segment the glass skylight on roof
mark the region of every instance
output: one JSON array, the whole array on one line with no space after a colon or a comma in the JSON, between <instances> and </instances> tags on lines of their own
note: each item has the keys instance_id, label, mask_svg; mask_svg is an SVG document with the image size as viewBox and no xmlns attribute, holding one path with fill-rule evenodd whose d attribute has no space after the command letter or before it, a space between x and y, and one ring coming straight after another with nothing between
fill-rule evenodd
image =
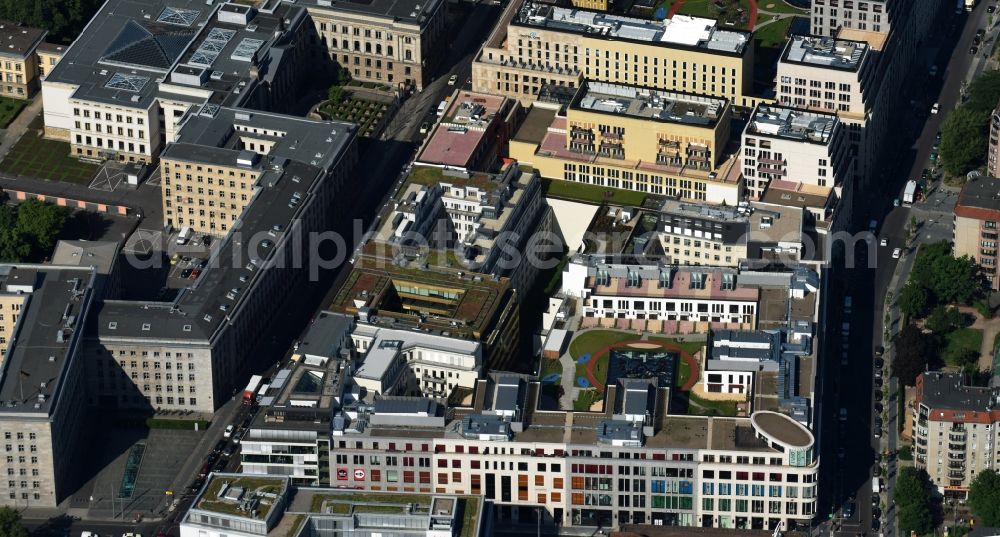
<instances>
[{"instance_id":1,"label":"glass skylight on roof","mask_svg":"<svg viewBox=\"0 0 1000 537\"><path fill-rule=\"evenodd\" d=\"M175 8L167 6L163 10L158 17L157 21L162 23L186 26L191 26L197 19L200 12L198 10L194 10Z\"/></svg>"},{"instance_id":2,"label":"glass skylight on roof","mask_svg":"<svg viewBox=\"0 0 1000 537\"><path fill-rule=\"evenodd\" d=\"M244 38L239 44L232 54L231 59L239 61L250 61L256 52L264 42L263 40L251 38Z\"/></svg>"},{"instance_id":3,"label":"glass skylight on roof","mask_svg":"<svg viewBox=\"0 0 1000 537\"><path fill-rule=\"evenodd\" d=\"M211 28L208 35L192 55L188 63L207 67L211 66L226 45L236 33L234 30L230 30L218 28Z\"/></svg>"},{"instance_id":4,"label":"glass skylight on roof","mask_svg":"<svg viewBox=\"0 0 1000 537\"><path fill-rule=\"evenodd\" d=\"M117 71L105 85L106 88L123 90L135 92L140 92L149 80L148 77L130 74L118 73Z\"/></svg>"}]
</instances>

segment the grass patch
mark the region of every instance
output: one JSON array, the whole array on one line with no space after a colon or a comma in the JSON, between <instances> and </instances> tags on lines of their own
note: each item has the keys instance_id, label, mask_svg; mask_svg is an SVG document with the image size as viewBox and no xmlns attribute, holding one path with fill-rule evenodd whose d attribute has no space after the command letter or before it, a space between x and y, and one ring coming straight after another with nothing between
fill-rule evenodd
<instances>
[{"instance_id":1,"label":"grass patch","mask_svg":"<svg viewBox=\"0 0 1000 537\"><path fill-rule=\"evenodd\" d=\"M18 175L86 185L93 179L98 169L97 165L84 162L70 156L70 143L61 141L44 139L42 135L43 123L40 115L0 163L0 172L11 175Z\"/></svg>"},{"instance_id":2,"label":"grass patch","mask_svg":"<svg viewBox=\"0 0 1000 537\"><path fill-rule=\"evenodd\" d=\"M673 338L657 337L648 337L649 341L665 345L671 345L679 347L684 351L693 356L704 348L706 342L696 341L681 341Z\"/></svg>"},{"instance_id":3,"label":"grass patch","mask_svg":"<svg viewBox=\"0 0 1000 537\"><path fill-rule=\"evenodd\" d=\"M559 359L551 359L543 357L541 370L538 376L542 378L552 374L562 374L563 368Z\"/></svg>"},{"instance_id":4,"label":"grass patch","mask_svg":"<svg viewBox=\"0 0 1000 537\"><path fill-rule=\"evenodd\" d=\"M759 11L765 11L775 13L782 13L808 15L810 10L795 7L781 0L761 0L757 2Z\"/></svg>"},{"instance_id":5,"label":"grass patch","mask_svg":"<svg viewBox=\"0 0 1000 537\"><path fill-rule=\"evenodd\" d=\"M543 293L547 296L552 296L561 286L561 280L562 274L570 259L568 253L564 253L557 266L542 273L543 277L540 281L546 281Z\"/></svg>"},{"instance_id":6,"label":"grass patch","mask_svg":"<svg viewBox=\"0 0 1000 537\"><path fill-rule=\"evenodd\" d=\"M243 487L247 493L257 491L277 494L281 492L281 487L274 478L258 478L250 477L228 478L216 477L210 483L197 508L203 510L236 515L246 516L250 514L238 510L238 503L217 499L222 488L226 484L235 487ZM258 509L256 519L265 519L274 503L262 503L260 509Z\"/></svg>"},{"instance_id":7,"label":"grass patch","mask_svg":"<svg viewBox=\"0 0 1000 537\"><path fill-rule=\"evenodd\" d=\"M596 204L606 203L619 205L640 206L646 197L645 193L586 184L567 181L560 179L555 180L542 178L543 195L551 197Z\"/></svg>"},{"instance_id":8,"label":"grass patch","mask_svg":"<svg viewBox=\"0 0 1000 537\"><path fill-rule=\"evenodd\" d=\"M688 415L716 416L728 416L732 417L737 415L737 403L734 401L716 401L704 399L699 397L693 393L688 393Z\"/></svg>"},{"instance_id":9,"label":"grass patch","mask_svg":"<svg viewBox=\"0 0 1000 537\"><path fill-rule=\"evenodd\" d=\"M29 104L30 100L21 100L4 97L0 97L0 128L7 128L10 124L25 107Z\"/></svg>"},{"instance_id":10,"label":"grass patch","mask_svg":"<svg viewBox=\"0 0 1000 537\"><path fill-rule=\"evenodd\" d=\"M676 13L680 14L706 18L717 19L721 25L739 28L745 28L749 21L750 5L749 0L685 0ZM660 4L669 10L671 5L681 0L668 0Z\"/></svg>"},{"instance_id":11,"label":"grass patch","mask_svg":"<svg viewBox=\"0 0 1000 537\"><path fill-rule=\"evenodd\" d=\"M692 374L691 367L687 361L679 357L679 362L677 366L677 372L675 380L675 387L683 387L691 377Z\"/></svg>"},{"instance_id":12,"label":"grass patch","mask_svg":"<svg viewBox=\"0 0 1000 537\"><path fill-rule=\"evenodd\" d=\"M983 332L983 330L968 327L958 329L948 334L945 338L946 348L942 354L950 366L961 366L965 364L953 363L949 358L969 355L974 352L978 357L982 346Z\"/></svg>"},{"instance_id":13,"label":"grass patch","mask_svg":"<svg viewBox=\"0 0 1000 537\"><path fill-rule=\"evenodd\" d=\"M411 503L426 508L430 508L430 495L425 495L366 492L349 493L330 495L317 494L313 496L310 506L310 512L321 513L325 502L330 502L330 508L334 510L339 509L336 505L346 505L368 503L368 502L390 504L390 506L400 506Z\"/></svg>"},{"instance_id":14,"label":"grass patch","mask_svg":"<svg viewBox=\"0 0 1000 537\"><path fill-rule=\"evenodd\" d=\"M588 353L592 354L607 346L630 340L638 339L637 334L608 330L593 330L584 332L573 338L570 344L569 349L571 356L576 359L583 355Z\"/></svg>"},{"instance_id":15,"label":"grass patch","mask_svg":"<svg viewBox=\"0 0 1000 537\"><path fill-rule=\"evenodd\" d=\"M302 525L306 519L306 515L295 515L293 523L286 535L286 537L295 537L298 533Z\"/></svg>"},{"instance_id":16,"label":"grass patch","mask_svg":"<svg viewBox=\"0 0 1000 537\"><path fill-rule=\"evenodd\" d=\"M596 389L590 388L592 389L581 390L581 391L578 397L573 403L574 411L582 412L589 411L591 406L595 403L603 399L603 394Z\"/></svg>"},{"instance_id":17,"label":"grass patch","mask_svg":"<svg viewBox=\"0 0 1000 537\"><path fill-rule=\"evenodd\" d=\"M781 48L785 43L788 31L791 25L793 18L789 17L762 26L760 30L755 30L753 34L755 40L764 48ZM771 16L763 15L758 20L759 25L771 20Z\"/></svg>"},{"instance_id":18,"label":"grass patch","mask_svg":"<svg viewBox=\"0 0 1000 537\"><path fill-rule=\"evenodd\" d=\"M476 534L476 530L478 526L478 521L479 499L475 497L463 497L458 500L463 513L462 520L462 526L459 530L458 537L472 537Z\"/></svg>"},{"instance_id":19,"label":"grass patch","mask_svg":"<svg viewBox=\"0 0 1000 537\"><path fill-rule=\"evenodd\" d=\"M191 430L197 425L199 431L206 431L211 422L203 420L188 420L176 419L154 418L148 418L145 422L146 426L151 429Z\"/></svg>"},{"instance_id":20,"label":"grass patch","mask_svg":"<svg viewBox=\"0 0 1000 537\"><path fill-rule=\"evenodd\" d=\"M329 119L338 119L358 124L358 134L365 137L373 136L382 119L388 111L388 105L349 96L338 102L328 102L319 108L320 114Z\"/></svg>"}]
</instances>

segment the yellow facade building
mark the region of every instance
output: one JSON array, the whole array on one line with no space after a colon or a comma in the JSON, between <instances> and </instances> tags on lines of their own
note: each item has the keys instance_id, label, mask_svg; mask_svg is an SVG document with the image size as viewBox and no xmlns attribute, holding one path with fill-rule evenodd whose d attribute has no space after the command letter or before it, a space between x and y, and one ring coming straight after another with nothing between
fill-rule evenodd
<instances>
[{"instance_id":1,"label":"yellow facade building","mask_svg":"<svg viewBox=\"0 0 1000 537\"><path fill-rule=\"evenodd\" d=\"M555 108L541 103L536 104L510 143L510 156L521 163L531 165L547 178L676 197L686 200L736 205L740 198L740 172L734 155L727 151L731 119L731 105L726 99L626 85L587 81L581 85L563 116Z\"/></svg>"},{"instance_id":2,"label":"yellow facade building","mask_svg":"<svg viewBox=\"0 0 1000 537\"><path fill-rule=\"evenodd\" d=\"M547 84L577 87L583 79L724 97L734 104L749 107L757 101L750 95L753 79L753 46L750 32L719 28L714 20L678 15L662 21L640 19L575 8L513 1L508 7L473 63L473 91L515 97L526 105L535 100L541 87Z\"/></svg>"},{"instance_id":3,"label":"yellow facade building","mask_svg":"<svg viewBox=\"0 0 1000 537\"><path fill-rule=\"evenodd\" d=\"M0 96L17 99L28 99L40 88L39 67L39 58L35 52L47 34L45 30L23 26L9 21L0 20Z\"/></svg>"}]
</instances>

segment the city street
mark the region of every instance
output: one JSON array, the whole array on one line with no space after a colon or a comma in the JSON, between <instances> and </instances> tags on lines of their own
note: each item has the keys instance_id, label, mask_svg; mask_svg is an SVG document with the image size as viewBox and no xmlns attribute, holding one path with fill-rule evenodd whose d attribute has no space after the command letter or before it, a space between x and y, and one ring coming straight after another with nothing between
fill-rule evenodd
<instances>
[{"instance_id":1,"label":"city street","mask_svg":"<svg viewBox=\"0 0 1000 537\"><path fill-rule=\"evenodd\" d=\"M854 202L853 231L866 230L872 218L880 223L871 244L859 242L853 268L835 264L830 271L831 280L828 294L824 370L826 387L822 404L822 458L826 466L822 478L820 508L830 523L820 524L820 531L844 536L863 535L896 536L891 498L897 469L894 457L882 456L900 448L897 436L899 396L895 380L889 380L892 347L886 351L884 377L887 388L874 388L875 348L883 345L886 291L897 297L911 267L915 251L904 244L911 217L917 220L916 236L909 245L951 239L951 212L958 194L953 188L930 186L927 199L910 207L894 205L908 179L919 179L924 169L932 166L929 159L942 120L959 104L964 81L983 68L985 61L968 53L976 30L986 25L986 3L981 3L972 13L953 16L950 5L943 8L940 38L929 40L910 78L914 92L909 110L904 104L899 133L920 133L914 137L902 136L898 154L883 159L882 192L859 194ZM873 503L873 469L879 457L885 462L878 501ZM883 434L874 438L875 402L882 406ZM900 329L898 311L891 309L888 326L890 337ZM849 502L855 502L854 515L845 521L842 509ZM942 78L926 76L930 65L937 65ZM853 302L850 314L844 311L844 297L850 295ZM935 102L940 103L941 113L930 115L930 107ZM892 257L893 248L904 249L900 260ZM846 410L847 421L838 420L841 407ZM881 520L873 522L875 508L882 514ZM877 246L881 238L887 239L887 247ZM843 333L843 323L849 323L849 333ZM846 353L847 366L840 363ZM996 35L995 27L987 37ZM868 437L869 442L854 441Z\"/></svg>"}]
</instances>

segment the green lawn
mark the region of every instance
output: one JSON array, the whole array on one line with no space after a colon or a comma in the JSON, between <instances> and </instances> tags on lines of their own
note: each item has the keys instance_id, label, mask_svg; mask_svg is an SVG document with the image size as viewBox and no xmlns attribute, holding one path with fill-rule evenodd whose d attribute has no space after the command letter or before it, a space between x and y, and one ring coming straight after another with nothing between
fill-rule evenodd
<instances>
[{"instance_id":1,"label":"green lawn","mask_svg":"<svg viewBox=\"0 0 1000 537\"><path fill-rule=\"evenodd\" d=\"M0 163L0 172L12 175L20 175L80 184L89 184L94 177L98 169L97 165L84 162L70 156L70 146L68 142L45 139L41 137L42 121L39 117Z\"/></svg>"},{"instance_id":2,"label":"green lawn","mask_svg":"<svg viewBox=\"0 0 1000 537\"><path fill-rule=\"evenodd\" d=\"M809 14L809 10L805 9L801 9L791 5L781 0L758 0L758 7L759 11L765 11L775 13L783 13L807 15Z\"/></svg>"},{"instance_id":3,"label":"green lawn","mask_svg":"<svg viewBox=\"0 0 1000 537\"><path fill-rule=\"evenodd\" d=\"M588 411L593 404L594 403L603 399L603 393L595 389L587 389L581 391L580 394L573 404L575 411Z\"/></svg>"},{"instance_id":4,"label":"green lawn","mask_svg":"<svg viewBox=\"0 0 1000 537\"><path fill-rule=\"evenodd\" d=\"M692 373L691 368L688 362L678 357L680 362L677 365L677 372L674 385L677 387L683 387L691 376Z\"/></svg>"},{"instance_id":5,"label":"green lawn","mask_svg":"<svg viewBox=\"0 0 1000 537\"><path fill-rule=\"evenodd\" d=\"M689 392L688 397L689 402L688 411L688 415L725 416L736 416L736 410L737 404L733 401L713 401L701 398Z\"/></svg>"},{"instance_id":6,"label":"green lawn","mask_svg":"<svg viewBox=\"0 0 1000 537\"><path fill-rule=\"evenodd\" d=\"M967 327L955 330L945 337L946 344L946 348L943 354L944 357L958 356L969 353L979 354L981 349L983 338L983 330ZM958 366L964 364L956 364L950 363L947 365Z\"/></svg>"},{"instance_id":7,"label":"green lawn","mask_svg":"<svg viewBox=\"0 0 1000 537\"><path fill-rule=\"evenodd\" d=\"M793 19L792 16L769 24L753 32L754 40L759 42L761 48L782 48L786 40L787 33ZM771 17L767 15L761 15L758 20L758 26L768 21Z\"/></svg>"},{"instance_id":8,"label":"green lawn","mask_svg":"<svg viewBox=\"0 0 1000 537\"><path fill-rule=\"evenodd\" d=\"M741 28L745 26L749 20L750 4L749 0L722 0L725 6L722 10L716 4L716 0L683 0L683 4L678 10L677 14L716 19L722 24L731 23L729 26ZM669 10L670 6L681 0L667 0L660 4ZM737 11L742 8L742 12Z\"/></svg>"},{"instance_id":9,"label":"green lawn","mask_svg":"<svg viewBox=\"0 0 1000 537\"><path fill-rule=\"evenodd\" d=\"M31 101L15 99L4 97L0 97L0 128L7 128L11 122L15 119L20 112Z\"/></svg>"},{"instance_id":10,"label":"green lawn","mask_svg":"<svg viewBox=\"0 0 1000 537\"><path fill-rule=\"evenodd\" d=\"M611 204L637 206L641 205L645 198L645 193L566 181L561 179L555 180L542 178L543 193L547 196L596 204L607 203Z\"/></svg>"},{"instance_id":11,"label":"green lawn","mask_svg":"<svg viewBox=\"0 0 1000 537\"><path fill-rule=\"evenodd\" d=\"M674 338L656 337L652 336L648 338L650 342L661 343L661 344L678 346L683 350L693 356L704 348L706 342L702 341L680 341Z\"/></svg>"},{"instance_id":12,"label":"green lawn","mask_svg":"<svg viewBox=\"0 0 1000 537\"><path fill-rule=\"evenodd\" d=\"M538 377L543 378L551 374L562 374L563 370L560 360L556 359L543 358L541 358L542 366Z\"/></svg>"},{"instance_id":13,"label":"green lawn","mask_svg":"<svg viewBox=\"0 0 1000 537\"><path fill-rule=\"evenodd\" d=\"M629 340L640 339L636 334L611 330L591 330L578 334L571 342L569 348L569 352L574 359L578 358L584 354L596 352L607 346Z\"/></svg>"}]
</instances>

